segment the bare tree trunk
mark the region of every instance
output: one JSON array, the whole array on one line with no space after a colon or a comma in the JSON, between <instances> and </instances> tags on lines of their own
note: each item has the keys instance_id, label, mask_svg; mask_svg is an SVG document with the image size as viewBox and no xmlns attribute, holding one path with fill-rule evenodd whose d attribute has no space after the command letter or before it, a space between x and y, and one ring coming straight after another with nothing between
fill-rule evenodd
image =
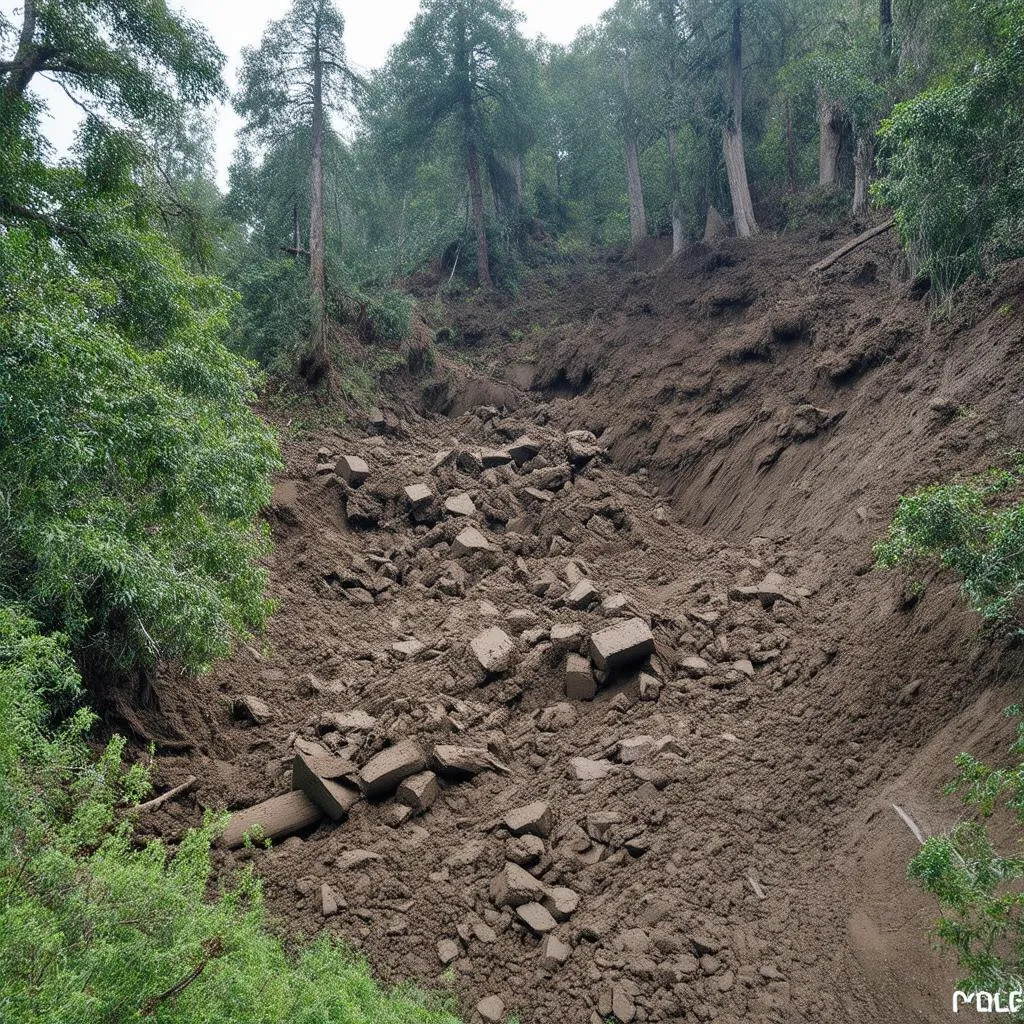
<instances>
[{"instance_id":1,"label":"bare tree trunk","mask_svg":"<svg viewBox=\"0 0 1024 1024\"><path fill-rule=\"evenodd\" d=\"M647 223L639 161L638 142L634 131L627 129L626 141L626 164L628 184L630 230L632 244L636 244L647 236Z\"/></svg>"},{"instance_id":2,"label":"bare tree trunk","mask_svg":"<svg viewBox=\"0 0 1024 1024\"><path fill-rule=\"evenodd\" d=\"M685 240L682 212L681 192L679 179L678 156L678 135L676 129L670 128L667 133L669 160L670 192L672 199L671 217L672 215L673 243L672 253L675 255L682 250Z\"/></svg>"},{"instance_id":3,"label":"bare tree trunk","mask_svg":"<svg viewBox=\"0 0 1024 1024\"><path fill-rule=\"evenodd\" d=\"M869 136L864 135L858 138L854 164L855 168L855 180L852 213L856 216L863 216L868 211L868 187L871 169L873 165L874 153L873 142Z\"/></svg>"},{"instance_id":4,"label":"bare tree trunk","mask_svg":"<svg viewBox=\"0 0 1024 1024\"><path fill-rule=\"evenodd\" d=\"M472 212L477 242L478 280L481 286L491 287L492 281L489 266L489 254L486 230L483 191L480 173L478 153L474 141L469 141L468 148L467 170L472 206Z\"/></svg>"},{"instance_id":5,"label":"bare tree trunk","mask_svg":"<svg viewBox=\"0 0 1024 1024\"><path fill-rule=\"evenodd\" d=\"M314 350L323 358L325 365L329 365L329 357L326 324L326 285L325 256L323 144L324 140L324 116L322 78L323 72L318 31L317 30L314 57L312 136L311 203L309 244L311 289L314 302Z\"/></svg>"},{"instance_id":6,"label":"bare tree trunk","mask_svg":"<svg viewBox=\"0 0 1024 1024\"><path fill-rule=\"evenodd\" d=\"M746 169L742 127L743 97L742 40L742 3L736 3L734 8L732 34L729 55L729 115L723 130L723 149L732 203L735 229L738 237L750 237L760 232L755 218Z\"/></svg>"},{"instance_id":7,"label":"bare tree trunk","mask_svg":"<svg viewBox=\"0 0 1024 1024\"><path fill-rule=\"evenodd\" d=\"M838 177L838 165L842 139L842 118L840 105L830 100L823 92L819 92L817 103L817 117L819 128L819 185L827 185L835 183Z\"/></svg>"}]
</instances>

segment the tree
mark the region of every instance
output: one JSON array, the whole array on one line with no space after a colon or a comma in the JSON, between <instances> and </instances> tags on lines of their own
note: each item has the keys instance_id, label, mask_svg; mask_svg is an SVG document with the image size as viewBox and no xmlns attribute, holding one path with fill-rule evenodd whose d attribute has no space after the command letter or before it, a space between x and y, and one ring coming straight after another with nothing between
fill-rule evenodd
<instances>
[{"instance_id":1,"label":"tree","mask_svg":"<svg viewBox=\"0 0 1024 1024\"><path fill-rule=\"evenodd\" d=\"M382 95L381 105L400 126L396 134L404 146L425 154L427 146L450 134L462 157L476 241L478 279L482 285L492 285L481 162L498 161L502 152L516 152L531 129L531 92L535 79L535 61L517 27L521 17L505 0L425 0L404 40L394 49L376 84Z\"/></svg>"},{"instance_id":2,"label":"tree","mask_svg":"<svg viewBox=\"0 0 1024 1024\"><path fill-rule=\"evenodd\" d=\"M685 11L680 0L651 0L658 29L655 50L657 63L661 70L663 95L662 104L664 128L667 150L673 245L673 256L682 250L684 239L681 174L679 147L680 116L679 107L680 94L688 84L685 73L686 45Z\"/></svg>"},{"instance_id":3,"label":"tree","mask_svg":"<svg viewBox=\"0 0 1024 1024\"><path fill-rule=\"evenodd\" d=\"M600 244L629 241L628 202L623 156L623 139L619 118L619 84L599 32L590 27L581 30L569 48L550 47L544 58L543 77L550 94L550 115L546 145L550 149L553 177L537 192L549 214L558 208L567 223L582 231L587 241Z\"/></svg>"},{"instance_id":4,"label":"tree","mask_svg":"<svg viewBox=\"0 0 1024 1024\"><path fill-rule=\"evenodd\" d=\"M748 183L743 136L743 0L737 0L732 6L731 29L728 50L727 83L727 116L723 131L723 151L731 195L735 230L739 237L749 237L757 234L759 230L755 217Z\"/></svg>"},{"instance_id":5,"label":"tree","mask_svg":"<svg viewBox=\"0 0 1024 1024\"><path fill-rule=\"evenodd\" d=\"M151 126L164 124L179 113L181 103L200 107L222 91L221 69L224 57L200 25L172 12L163 0L131 0L127 3L97 0L24 0L15 53L0 62L0 78L4 98L9 102L22 102L35 75L54 81L80 105L96 100L106 112L123 121ZM13 25L0 14L0 40L15 34Z\"/></svg>"},{"instance_id":6,"label":"tree","mask_svg":"<svg viewBox=\"0 0 1024 1024\"><path fill-rule=\"evenodd\" d=\"M603 15L601 36L609 73L613 82L612 92L615 97L616 115L624 145L631 243L635 245L647 236L648 228L640 161L642 114L646 106L643 87L637 80L640 75L641 57L645 45L643 17L645 12L636 0L618 0L614 7Z\"/></svg>"},{"instance_id":7,"label":"tree","mask_svg":"<svg viewBox=\"0 0 1024 1024\"><path fill-rule=\"evenodd\" d=\"M118 178L127 157L152 169L158 139L184 136L183 110L203 105L223 94L221 71L224 57L200 25L171 12L163 0L136 0L127 4L106 0L25 0L20 28L0 14L0 47L9 41L14 49L8 56L0 51L0 145L6 158L0 161L0 217L5 224L41 227L80 255L98 246L89 242L88 207L79 201L83 192L68 188L67 175L45 164L35 130L36 106L29 88L37 76L56 83L87 114L78 145L94 173ZM109 182L105 176L88 183L91 190L102 190Z\"/></svg>"},{"instance_id":8,"label":"tree","mask_svg":"<svg viewBox=\"0 0 1024 1024\"><path fill-rule=\"evenodd\" d=\"M310 283L315 309L312 351L321 372L330 365L326 320L327 299L324 182L324 156L330 111L341 111L351 100L359 80L347 63L344 44L344 19L331 0L294 0L285 18L270 23L258 48L244 50L239 92L235 99L236 108L245 121L244 133L265 147L276 146L300 132L307 133L310 157L309 196L309 240ZM299 249L297 215L293 219L293 247Z\"/></svg>"},{"instance_id":9,"label":"tree","mask_svg":"<svg viewBox=\"0 0 1024 1024\"><path fill-rule=\"evenodd\" d=\"M193 274L169 241L177 232L165 216L173 201L160 170L184 177L183 144L190 105L221 94L220 54L199 28L171 14L160 0L139 3L27 3L12 59L0 61L0 298L5 312L0 321L0 492L5 496L0 513L0 592L23 606L47 630L62 630L88 678L117 681L166 657L197 670L265 620L264 573L256 563L265 541L253 518L266 501L277 449L270 432L249 409L259 380L251 365L229 354L222 342L233 297L217 280ZM57 81L88 111L71 156L57 167L48 164L30 84L37 74ZM188 159L201 167L201 150Z\"/></svg>"}]
</instances>

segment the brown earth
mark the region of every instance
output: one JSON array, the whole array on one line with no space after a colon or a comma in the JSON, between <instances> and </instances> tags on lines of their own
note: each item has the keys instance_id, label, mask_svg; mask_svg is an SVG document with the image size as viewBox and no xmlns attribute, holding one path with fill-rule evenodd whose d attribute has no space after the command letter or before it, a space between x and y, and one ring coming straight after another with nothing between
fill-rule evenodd
<instances>
[{"instance_id":1,"label":"brown earth","mask_svg":"<svg viewBox=\"0 0 1024 1024\"><path fill-rule=\"evenodd\" d=\"M436 745L487 748L494 762L471 777L441 772L437 802L412 817L395 799L357 802L342 824L323 823L266 851L216 854L219 868L254 858L273 914L290 933L332 932L365 952L385 980L453 988L469 1021L492 995L525 1024L551 1020L903 1022L948 1020L956 970L928 947L936 907L904 879L917 842L896 805L926 834L949 827L960 808L938 794L960 749L1002 758L1018 652L983 636L948 580L931 578L918 598L897 575L870 571L872 543L884 533L897 496L912 485L976 469L1021 439L1021 329L1018 301L1024 266L970 295L954 320L933 327L924 300L902 277L893 240L880 237L813 282L803 270L843 241L806 232L796 237L695 247L673 262L653 243L632 259L536 274L517 300L475 299L453 313L469 343L429 386L399 380L385 434L352 426L286 441L287 466L268 516L273 528L272 592L280 603L263 651L248 648L201 681L163 680L161 734L177 729L195 748L159 760L163 783L198 774L198 789L154 815L156 830L171 838L209 807L243 808L288 790L294 751L341 754L357 763L406 738L431 755ZM607 680L593 702L565 700L565 657L622 615L642 617L654 631L656 654ZM513 911L492 884L510 861L524 864L545 886L552 910L575 893L579 905L560 922ZM514 638L514 667L486 678L468 642L495 625ZM526 839L509 834L505 813L538 800L551 805L550 834ZM525 433L541 447L526 465L483 469L473 453L504 447ZM366 458L371 476L355 491L318 466L348 453ZM577 573L592 581L601 598L626 594L623 609L567 607ZM466 525L477 525L495 550L458 558L451 542ZM261 725L237 719L231 705L245 694L261 698L273 716ZM584 461L569 433L593 430L603 452ZM556 964L534 929L551 927L570 952ZM458 493L471 497L477 514L456 518L440 504ZM435 497L412 510L402 489L422 482ZM552 642L550 627L574 624L584 637ZM338 913L323 916L322 883L337 895ZM373 723L331 718L354 710L373 717Z\"/></svg>"}]
</instances>

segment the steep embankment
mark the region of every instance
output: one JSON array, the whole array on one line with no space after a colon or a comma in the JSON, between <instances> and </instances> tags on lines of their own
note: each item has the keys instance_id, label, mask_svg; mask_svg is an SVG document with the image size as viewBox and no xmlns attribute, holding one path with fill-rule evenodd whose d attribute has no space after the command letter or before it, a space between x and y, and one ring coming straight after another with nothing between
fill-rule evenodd
<instances>
[{"instance_id":1,"label":"steep embankment","mask_svg":"<svg viewBox=\"0 0 1024 1024\"><path fill-rule=\"evenodd\" d=\"M815 1021L946 1020L954 974L929 951L925 933L934 911L903 879L917 840L892 808L896 803L926 830L948 825L957 808L935 796L961 746L988 754L1006 745L1007 655L987 647L950 587L937 582L911 603L897 578L866 571L898 493L926 478L977 467L1016 436L1020 412L1013 352L1021 344L1020 316L1003 308L1019 276L972 302L973 321L930 330L926 310L895 273L892 244L881 239L814 283L802 269L838 242L808 237L695 249L666 267L655 246L639 260L535 279L516 302L476 301L456 313L470 350L424 398L450 415L414 413L409 390L387 422L346 427L290 442L273 509L273 590L281 605L264 652L244 651L205 681L162 686L163 735L175 727L194 749L161 762L169 783L192 771L202 780L194 796L160 811L159 829L171 835L209 806L246 807L289 790L294 756L331 757L336 779L355 777L378 752L412 739L438 776L354 805L343 823L315 822L268 852L217 854L223 867L252 855L274 911L294 931L332 930L365 950L387 978L453 987L469 1019L502 1011L524 1020ZM593 701L566 701L566 656L590 649L586 636L637 614L651 627L657 651L609 680ZM485 674L470 641L497 627L509 636L508 662ZM348 453L368 460L370 478L351 489L326 467ZM505 448L529 432L540 452L520 465L478 452ZM510 830L507 813L539 800L549 812ZM473 771L457 771L441 747L477 748ZM469 552L455 538L472 521L492 550ZM264 702L250 722L231 714L233 703L248 694ZM603 608L575 587L583 574L602 599L625 595ZM403 489L425 483L433 495L415 505ZM599 434L596 456L579 428Z\"/></svg>"}]
</instances>

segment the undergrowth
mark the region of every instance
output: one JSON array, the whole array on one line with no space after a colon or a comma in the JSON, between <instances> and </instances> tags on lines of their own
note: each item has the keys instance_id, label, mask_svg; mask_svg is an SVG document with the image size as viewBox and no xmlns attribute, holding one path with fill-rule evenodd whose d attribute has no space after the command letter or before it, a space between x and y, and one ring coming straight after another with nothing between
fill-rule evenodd
<instances>
[{"instance_id":1,"label":"undergrowth","mask_svg":"<svg viewBox=\"0 0 1024 1024\"><path fill-rule=\"evenodd\" d=\"M0 1019L7 1024L125 1024L148 1021L182 1024L371 1024L457 1024L448 1003L407 987L383 992L359 957L328 936L287 946L268 928L260 883L248 868L225 886L211 876L210 847L223 822L215 816L185 834L173 854L161 841L141 842L134 834L130 810L151 788L144 766L124 767L124 741L115 738L97 758L83 742L94 717L81 707L58 728L51 728L52 707L79 703L80 682L64 636L41 634L37 625L15 606L0 605L0 850Z\"/></svg>"},{"instance_id":2,"label":"undergrowth","mask_svg":"<svg viewBox=\"0 0 1024 1024\"><path fill-rule=\"evenodd\" d=\"M989 620L1020 628L1020 599L1024 584L1024 456L1017 455L1010 468L994 469L983 475L962 482L935 484L900 498L888 538L876 546L877 565L884 568L901 567L912 573L931 563L954 573L970 606Z\"/></svg>"}]
</instances>

